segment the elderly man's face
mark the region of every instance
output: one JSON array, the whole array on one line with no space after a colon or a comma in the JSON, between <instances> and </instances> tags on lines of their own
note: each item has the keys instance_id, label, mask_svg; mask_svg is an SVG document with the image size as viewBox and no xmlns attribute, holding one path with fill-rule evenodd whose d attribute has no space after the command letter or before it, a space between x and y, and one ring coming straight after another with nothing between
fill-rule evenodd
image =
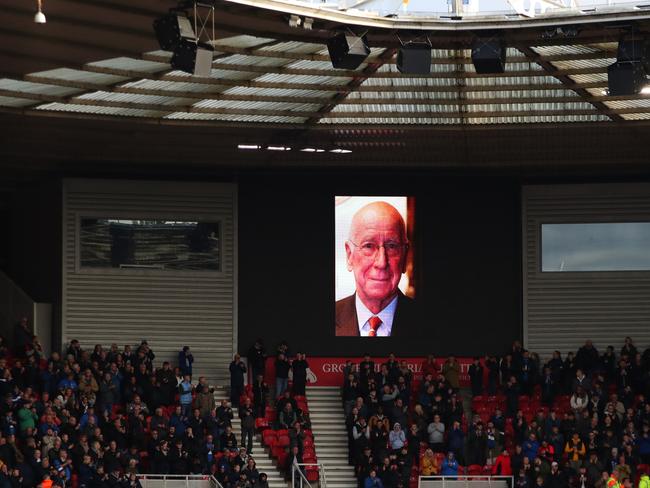
<instances>
[{"instance_id":1,"label":"elderly man's face","mask_svg":"<svg viewBox=\"0 0 650 488\"><path fill-rule=\"evenodd\" d=\"M357 293L362 302L372 311L376 313L386 306L397 294L397 289L401 276L405 269L407 245L405 234L405 227L402 217L395 208L385 202L377 202L368 205L359 210L353 219L350 231L350 240L345 244L348 270L354 273ZM374 246L377 251L373 253L367 250ZM388 247L392 247L392 252L387 252Z\"/></svg>"}]
</instances>

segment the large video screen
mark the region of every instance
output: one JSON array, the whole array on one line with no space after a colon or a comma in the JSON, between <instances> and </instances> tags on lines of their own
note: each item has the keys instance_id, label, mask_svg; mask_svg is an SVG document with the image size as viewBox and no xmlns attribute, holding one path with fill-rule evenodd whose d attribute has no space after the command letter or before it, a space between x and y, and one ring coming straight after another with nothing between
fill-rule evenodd
<instances>
[{"instance_id":1,"label":"large video screen","mask_svg":"<svg viewBox=\"0 0 650 488\"><path fill-rule=\"evenodd\" d=\"M335 335L339 337L359 337L376 338L408 335L408 329L415 326L417 315L415 297L416 292L413 280L413 258L415 250L413 243L415 198L406 196L335 196Z\"/></svg>"}]
</instances>

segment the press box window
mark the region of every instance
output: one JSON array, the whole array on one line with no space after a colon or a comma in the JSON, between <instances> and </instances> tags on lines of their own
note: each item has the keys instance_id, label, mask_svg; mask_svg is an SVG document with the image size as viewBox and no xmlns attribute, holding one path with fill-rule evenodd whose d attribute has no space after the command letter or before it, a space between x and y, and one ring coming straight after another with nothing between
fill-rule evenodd
<instances>
[{"instance_id":1,"label":"press box window","mask_svg":"<svg viewBox=\"0 0 650 488\"><path fill-rule=\"evenodd\" d=\"M650 270L650 222L634 222L630 223L591 223L569 224L541 224L542 272L632 271L643 271Z\"/></svg>"},{"instance_id":2,"label":"press box window","mask_svg":"<svg viewBox=\"0 0 650 488\"><path fill-rule=\"evenodd\" d=\"M80 219L80 265L87 268L148 269L183 271L219 271L221 262L220 237L220 224L216 222L202 222L162 220L139 220L84 217Z\"/></svg>"}]
</instances>

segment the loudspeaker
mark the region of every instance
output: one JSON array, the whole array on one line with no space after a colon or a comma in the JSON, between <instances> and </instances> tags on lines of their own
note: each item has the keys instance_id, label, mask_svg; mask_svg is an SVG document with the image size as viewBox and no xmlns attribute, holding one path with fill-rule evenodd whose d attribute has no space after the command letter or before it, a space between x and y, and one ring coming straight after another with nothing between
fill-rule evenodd
<instances>
[{"instance_id":1,"label":"loudspeaker","mask_svg":"<svg viewBox=\"0 0 650 488\"><path fill-rule=\"evenodd\" d=\"M397 68L401 73L408 74L429 74L431 70L431 46L427 43L410 43L405 45L398 51L397 60Z\"/></svg>"},{"instance_id":2,"label":"loudspeaker","mask_svg":"<svg viewBox=\"0 0 650 488\"><path fill-rule=\"evenodd\" d=\"M628 40L624 41L620 41L618 45L617 56L617 62L632 61L636 61L641 62L646 71L650 71L650 44L644 40Z\"/></svg>"},{"instance_id":3,"label":"loudspeaker","mask_svg":"<svg viewBox=\"0 0 650 488\"><path fill-rule=\"evenodd\" d=\"M641 61L626 61L624 62L616 62L608 67L608 82L609 94L613 96L622 95L634 95L640 93L646 81L646 72Z\"/></svg>"},{"instance_id":4,"label":"loudspeaker","mask_svg":"<svg viewBox=\"0 0 650 488\"><path fill-rule=\"evenodd\" d=\"M153 21L153 27L161 49L167 51L173 51L175 47L179 45L183 39L191 40L195 40L195 35L190 21L188 17L181 13L170 13Z\"/></svg>"},{"instance_id":5,"label":"loudspeaker","mask_svg":"<svg viewBox=\"0 0 650 488\"><path fill-rule=\"evenodd\" d=\"M331 61L334 68L339 69L356 69L366 58L371 53L366 41L365 36L361 37L341 33L332 37L327 41L327 45Z\"/></svg>"},{"instance_id":6,"label":"loudspeaker","mask_svg":"<svg viewBox=\"0 0 650 488\"><path fill-rule=\"evenodd\" d=\"M476 72L481 74L502 73L505 71L506 56L506 47L504 42L499 39L478 39L473 43L471 57Z\"/></svg>"},{"instance_id":7,"label":"loudspeaker","mask_svg":"<svg viewBox=\"0 0 650 488\"><path fill-rule=\"evenodd\" d=\"M214 50L212 46L204 43L198 43L190 41L182 41L175 49L171 61L172 68L187 72L197 76L210 77Z\"/></svg>"}]
</instances>

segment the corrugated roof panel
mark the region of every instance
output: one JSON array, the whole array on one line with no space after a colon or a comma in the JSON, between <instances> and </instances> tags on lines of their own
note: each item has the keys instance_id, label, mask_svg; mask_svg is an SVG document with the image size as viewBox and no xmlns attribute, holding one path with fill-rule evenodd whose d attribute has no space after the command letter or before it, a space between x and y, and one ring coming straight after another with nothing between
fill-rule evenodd
<instances>
[{"instance_id":1,"label":"corrugated roof panel","mask_svg":"<svg viewBox=\"0 0 650 488\"><path fill-rule=\"evenodd\" d=\"M502 99L510 99L514 101L519 98L542 97L563 97L570 96L579 98L577 94L571 90L563 89L560 83L557 90L505 90L485 91L465 92L465 98L470 99L491 99L495 98Z\"/></svg>"},{"instance_id":2,"label":"corrugated roof panel","mask_svg":"<svg viewBox=\"0 0 650 488\"><path fill-rule=\"evenodd\" d=\"M38 105L38 104L42 102L20 98L0 96L0 106L14 108L20 108Z\"/></svg>"},{"instance_id":3,"label":"corrugated roof panel","mask_svg":"<svg viewBox=\"0 0 650 488\"><path fill-rule=\"evenodd\" d=\"M163 116L166 112L147 110L109 107L105 107L86 105L55 103L51 103L36 107L37 110L63 112L77 113L101 115L105 115L125 117L136 117L159 118Z\"/></svg>"},{"instance_id":4,"label":"corrugated roof panel","mask_svg":"<svg viewBox=\"0 0 650 488\"><path fill-rule=\"evenodd\" d=\"M120 103L138 103L145 104L168 105L190 105L196 101L195 99L181 98L161 96L145 95L122 93L116 93L100 91L80 95L77 99L90 100L96 100Z\"/></svg>"},{"instance_id":5,"label":"corrugated roof panel","mask_svg":"<svg viewBox=\"0 0 650 488\"><path fill-rule=\"evenodd\" d=\"M487 104L467 105L467 112L489 112L496 111L500 112L505 111L548 111L561 112L567 110L587 110L597 112L593 105L582 101L577 102L551 103L515 103Z\"/></svg>"},{"instance_id":6,"label":"corrugated roof panel","mask_svg":"<svg viewBox=\"0 0 650 488\"><path fill-rule=\"evenodd\" d=\"M426 113L449 113L458 112L458 105L441 105L435 106L431 105L411 104L404 104L396 105L388 104L369 104L348 106L342 105L337 105L332 111L332 113L347 112L353 111L357 113L368 114L381 113L385 113L389 114L393 113L397 115L401 112Z\"/></svg>"},{"instance_id":7,"label":"corrugated roof panel","mask_svg":"<svg viewBox=\"0 0 650 488\"><path fill-rule=\"evenodd\" d=\"M200 120L223 121L242 122L265 123L289 123L293 124L305 122L305 118L300 117L266 116L239 115L221 114L211 114L189 113L177 112L164 117L167 119L184 120Z\"/></svg>"},{"instance_id":8,"label":"corrugated roof panel","mask_svg":"<svg viewBox=\"0 0 650 488\"><path fill-rule=\"evenodd\" d=\"M607 82L607 73L601 73L586 75L572 75L569 77L575 81L575 82L580 83L588 83L603 82Z\"/></svg>"},{"instance_id":9,"label":"corrugated roof panel","mask_svg":"<svg viewBox=\"0 0 650 488\"><path fill-rule=\"evenodd\" d=\"M474 118L468 118L467 123L472 125L481 124L519 124L542 123L563 123L609 121L608 117L599 114L597 115L565 115L543 116L528 116L524 117L520 116L510 117L496 117Z\"/></svg>"},{"instance_id":10,"label":"corrugated roof panel","mask_svg":"<svg viewBox=\"0 0 650 488\"><path fill-rule=\"evenodd\" d=\"M170 61L173 54L172 52L161 50L154 50L156 51L151 51L144 53L144 56L149 56L159 58L164 58L168 60L168 62Z\"/></svg>"},{"instance_id":11,"label":"corrugated roof panel","mask_svg":"<svg viewBox=\"0 0 650 488\"><path fill-rule=\"evenodd\" d=\"M309 43L294 41L288 42L282 42L271 46L263 47L264 51L275 52L286 52L304 54L313 54L318 52L322 49L323 45L321 44Z\"/></svg>"},{"instance_id":12,"label":"corrugated roof panel","mask_svg":"<svg viewBox=\"0 0 650 488\"><path fill-rule=\"evenodd\" d=\"M599 68L605 68L616 61L616 58L604 57L604 58L584 60L556 61L551 63L559 69L568 69Z\"/></svg>"},{"instance_id":13,"label":"corrugated roof panel","mask_svg":"<svg viewBox=\"0 0 650 488\"><path fill-rule=\"evenodd\" d=\"M17 91L30 94L34 94L56 96L67 96L82 92L83 90L76 88L71 88L47 84L30 82L26 81L4 78L0 80L0 90L6 90Z\"/></svg>"},{"instance_id":14,"label":"corrugated roof panel","mask_svg":"<svg viewBox=\"0 0 650 488\"><path fill-rule=\"evenodd\" d=\"M271 38L266 38L258 37L247 35L238 35L222 38L217 40L214 44L215 49L218 49L219 46L225 46L243 48L249 48L261 45L275 40Z\"/></svg>"},{"instance_id":15,"label":"corrugated roof panel","mask_svg":"<svg viewBox=\"0 0 650 488\"><path fill-rule=\"evenodd\" d=\"M242 65L264 67L278 67L286 65L286 64L291 61L284 58L261 57L238 54L234 54L229 56L215 60L217 63L224 64Z\"/></svg>"},{"instance_id":16,"label":"corrugated roof panel","mask_svg":"<svg viewBox=\"0 0 650 488\"><path fill-rule=\"evenodd\" d=\"M255 81L263 82L282 83L294 83L298 84L303 83L318 85L333 85L342 86L348 83L353 78L343 77L317 76L307 75L301 75L279 74L268 73L255 78Z\"/></svg>"},{"instance_id":17,"label":"corrugated roof panel","mask_svg":"<svg viewBox=\"0 0 650 488\"><path fill-rule=\"evenodd\" d=\"M119 57L88 63L88 66L131 71L150 73L151 74L170 69L170 64L125 57Z\"/></svg>"},{"instance_id":18,"label":"corrugated roof panel","mask_svg":"<svg viewBox=\"0 0 650 488\"><path fill-rule=\"evenodd\" d=\"M461 118L438 118L434 117L428 118L385 117L367 118L359 118L349 117L351 118L331 119L321 119L318 123L325 124L334 124L367 125L371 124L394 125L440 125L461 124Z\"/></svg>"},{"instance_id":19,"label":"corrugated roof panel","mask_svg":"<svg viewBox=\"0 0 650 488\"><path fill-rule=\"evenodd\" d=\"M285 67L295 69L309 69L330 70L334 70L330 61L299 60L290 63ZM357 70L362 70L366 67L367 63L362 63Z\"/></svg>"},{"instance_id":20,"label":"corrugated roof panel","mask_svg":"<svg viewBox=\"0 0 650 488\"><path fill-rule=\"evenodd\" d=\"M210 76L213 79L239 80L249 80L253 78L258 75L258 73L247 71L224 70L218 69L212 69Z\"/></svg>"},{"instance_id":21,"label":"corrugated roof panel","mask_svg":"<svg viewBox=\"0 0 650 488\"><path fill-rule=\"evenodd\" d=\"M127 77L101 73L97 73L67 68L57 68L55 69L32 73L29 74L33 76L85 83L90 83L100 85L111 85L131 79Z\"/></svg>"},{"instance_id":22,"label":"corrugated roof panel","mask_svg":"<svg viewBox=\"0 0 650 488\"><path fill-rule=\"evenodd\" d=\"M384 86L407 87L410 91L414 86L416 90L420 88L446 86L456 86L457 82L454 78L418 78L401 77L397 78L367 78L361 86Z\"/></svg>"},{"instance_id":23,"label":"corrugated roof panel","mask_svg":"<svg viewBox=\"0 0 650 488\"><path fill-rule=\"evenodd\" d=\"M298 103L276 102L244 101L217 100L203 100L193 105L194 107L201 108L229 108L238 109L261 110L285 110L308 111L314 111L320 108L321 104L310 104Z\"/></svg>"},{"instance_id":24,"label":"corrugated roof panel","mask_svg":"<svg viewBox=\"0 0 650 488\"><path fill-rule=\"evenodd\" d=\"M492 77L470 78L465 79L465 84L469 86L491 86L498 87L502 85L520 85L524 87L530 86L533 89L534 85L543 84L556 84L560 89L563 85L559 80L551 76L540 75L540 76L508 77Z\"/></svg>"},{"instance_id":25,"label":"corrugated roof panel","mask_svg":"<svg viewBox=\"0 0 650 488\"><path fill-rule=\"evenodd\" d=\"M436 73L451 73L455 72L457 68L455 64L431 64L431 72ZM394 73L401 74L397 68L397 65L395 64L386 63L379 67L377 71L379 73Z\"/></svg>"},{"instance_id":26,"label":"corrugated roof panel","mask_svg":"<svg viewBox=\"0 0 650 488\"><path fill-rule=\"evenodd\" d=\"M606 105L610 107L615 109L622 108L650 108L650 98L644 98L646 99L627 100L623 100L609 101L605 102Z\"/></svg>"},{"instance_id":27,"label":"corrugated roof panel","mask_svg":"<svg viewBox=\"0 0 650 488\"><path fill-rule=\"evenodd\" d=\"M414 99L458 99L459 95L458 92L439 92L437 93L425 91L400 91L396 92L388 91L380 92L354 92L350 93L343 103L348 100L378 99L385 100L387 104L394 100L406 101Z\"/></svg>"},{"instance_id":28,"label":"corrugated roof panel","mask_svg":"<svg viewBox=\"0 0 650 488\"><path fill-rule=\"evenodd\" d=\"M121 84L120 87L129 88L137 88L145 90L183 91L197 94L204 93L210 93L219 92L228 88L227 86L211 85L208 84L194 83L190 81L186 82L182 82L159 80L154 80L142 79Z\"/></svg>"},{"instance_id":29,"label":"corrugated roof panel","mask_svg":"<svg viewBox=\"0 0 650 488\"><path fill-rule=\"evenodd\" d=\"M543 56L570 55L592 53L600 51L598 48L586 45L551 45L547 46L536 46L531 49Z\"/></svg>"},{"instance_id":30,"label":"corrugated roof panel","mask_svg":"<svg viewBox=\"0 0 650 488\"><path fill-rule=\"evenodd\" d=\"M627 114L622 115L623 118L627 120L650 120L650 112L646 112L648 113Z\"/></svg>"},{"instance_id":31,"label":"corrugated roof panel","mask_svg":"<svg viewBox=\"0 0 650 488\"><path fill-rule=\"evenodd\" d=\"M325 100L333 96L338 92L334 91L299 90L293 89L286 89L266 88L262 89L253 87L242 87L233 87L228 89L223 92L224 94L241 95L280 96L284 97L288 96L303 97L315 97L322 98Z\"/></svg>"}]
</instances>

